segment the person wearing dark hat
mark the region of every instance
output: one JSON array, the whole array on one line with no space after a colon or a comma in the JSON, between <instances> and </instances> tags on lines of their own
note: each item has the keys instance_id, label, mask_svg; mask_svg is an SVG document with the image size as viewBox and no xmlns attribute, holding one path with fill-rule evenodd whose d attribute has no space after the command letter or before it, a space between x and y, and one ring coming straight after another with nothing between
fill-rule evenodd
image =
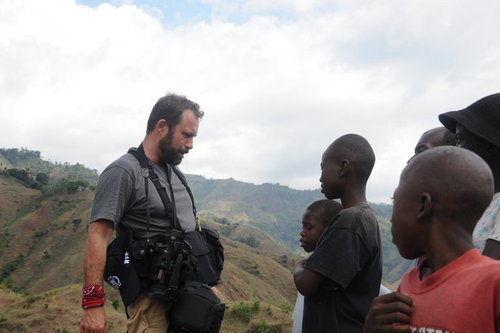
<instances>
[{"instance_id":1,"label":"person wearing dark hat","mask_svg":"<svg viewBox=\"0 0 500 333\"><path fill-rule=\"evenodd\" d=\"M500 260L500 93L496 93L485 97L479 100L462 110L449 112L439 115L439 119L443 125L456 135L456 145L474 152L487 162L493 173L494 179L494 196L489 206L480 219L477 224L473 234L474 245L481 250L483 254L495 259Z\"/></svg>"}]
</instances>

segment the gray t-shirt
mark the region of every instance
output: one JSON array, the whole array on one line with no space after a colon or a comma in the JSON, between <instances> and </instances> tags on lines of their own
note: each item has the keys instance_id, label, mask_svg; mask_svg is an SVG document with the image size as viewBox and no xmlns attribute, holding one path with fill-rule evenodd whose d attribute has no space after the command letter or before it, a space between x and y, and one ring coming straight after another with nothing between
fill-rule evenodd
<instances>
[{"instance_id":1,"label":"gray t-shirt","mask_svg":"<svg viewBox=\"0 0 500 333\"><path fill-rule=\"evenodd\" d=\"M146 235L147 226L146 209L149 204L150 218L149 235L153 236L161 233L172 226L172 222L167 220L165 210L159 194L152 181L148 179L148 201L145 194L145 181L138 161L132 154L125 154L108 166L100 176L96 189L91 213L90 222L102 219L113 222L114 228L120 230L127 227L133 230L135 237L142 237ZM182 228L187 231L193 231L196 225L192 202L186 189L176 174L172 170L171 177L178 219ZM170 198L170 192L165 168L150 162L158 176L162 185Z\"/></svg>"}]
</instances>

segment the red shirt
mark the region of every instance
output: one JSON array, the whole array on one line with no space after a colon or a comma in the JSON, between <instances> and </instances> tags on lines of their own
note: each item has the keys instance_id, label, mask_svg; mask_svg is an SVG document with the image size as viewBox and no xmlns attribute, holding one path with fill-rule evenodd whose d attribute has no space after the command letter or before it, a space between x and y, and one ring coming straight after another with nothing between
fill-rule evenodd
<instances>
[{"instance_id":1,"label":"red shirt","mask_svg":"<svg viewBox=\"0 0 500 333\"><path fill-rule=\"evenodd\" d=\"M422 263L404 275L398 290L411 296L415 305L411 319L412 332L419 333L500 333L500 262L482 255L476 249L472 249L442 268L420 281L419 270Z\"/></svg>"}]
</instances>

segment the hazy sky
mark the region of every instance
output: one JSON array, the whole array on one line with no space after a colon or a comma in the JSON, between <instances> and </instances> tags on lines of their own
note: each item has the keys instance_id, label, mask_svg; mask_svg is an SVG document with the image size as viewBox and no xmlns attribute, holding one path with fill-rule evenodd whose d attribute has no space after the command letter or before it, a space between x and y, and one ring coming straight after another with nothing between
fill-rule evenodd
<instances>
[{"instance_id":1,"label":"hazy sky","mask_svg":"<svg viewBox=\"0 0 500 333\"><path fill-rule=\"evenodd\" d=\"M388 202L397 183L400 172L410 157L421 132L440 125L436 116L440 113L463 108L482 97L500 90L500 19L500 1L418 0L183 0L104 1L92 0L0 0L0 147L38 149L50 161L80 163L99 171L132 146L137 146L143 138L149 113L156 100L167 92L183 94L200 104L205 113L194 148L181 165L182 171L212 178L230 178L260 184L265 182L278 183L299 189L319 188L320 158L325 148L336 138L347 133L360 133L373 145L377 160L368 188L368 200L375 202Z\"/></svg>"}]
</instances>

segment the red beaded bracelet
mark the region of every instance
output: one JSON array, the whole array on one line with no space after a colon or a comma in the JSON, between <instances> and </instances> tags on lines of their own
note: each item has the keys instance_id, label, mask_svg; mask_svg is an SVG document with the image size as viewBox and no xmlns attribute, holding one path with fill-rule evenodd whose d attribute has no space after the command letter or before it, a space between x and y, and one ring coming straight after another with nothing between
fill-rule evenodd
<instances>
[{"instance_id":1,"label":"red beaded bracelet","mask_svg":"<svg viewBox=\"0 0 500 333\"><path fill-rule=\"evenodd\" d=\"M82 289L82 308L84 309L103 306L105 302L105 294L103 286L99 285L85 285Z\"/></svg>"}]
</instances>

